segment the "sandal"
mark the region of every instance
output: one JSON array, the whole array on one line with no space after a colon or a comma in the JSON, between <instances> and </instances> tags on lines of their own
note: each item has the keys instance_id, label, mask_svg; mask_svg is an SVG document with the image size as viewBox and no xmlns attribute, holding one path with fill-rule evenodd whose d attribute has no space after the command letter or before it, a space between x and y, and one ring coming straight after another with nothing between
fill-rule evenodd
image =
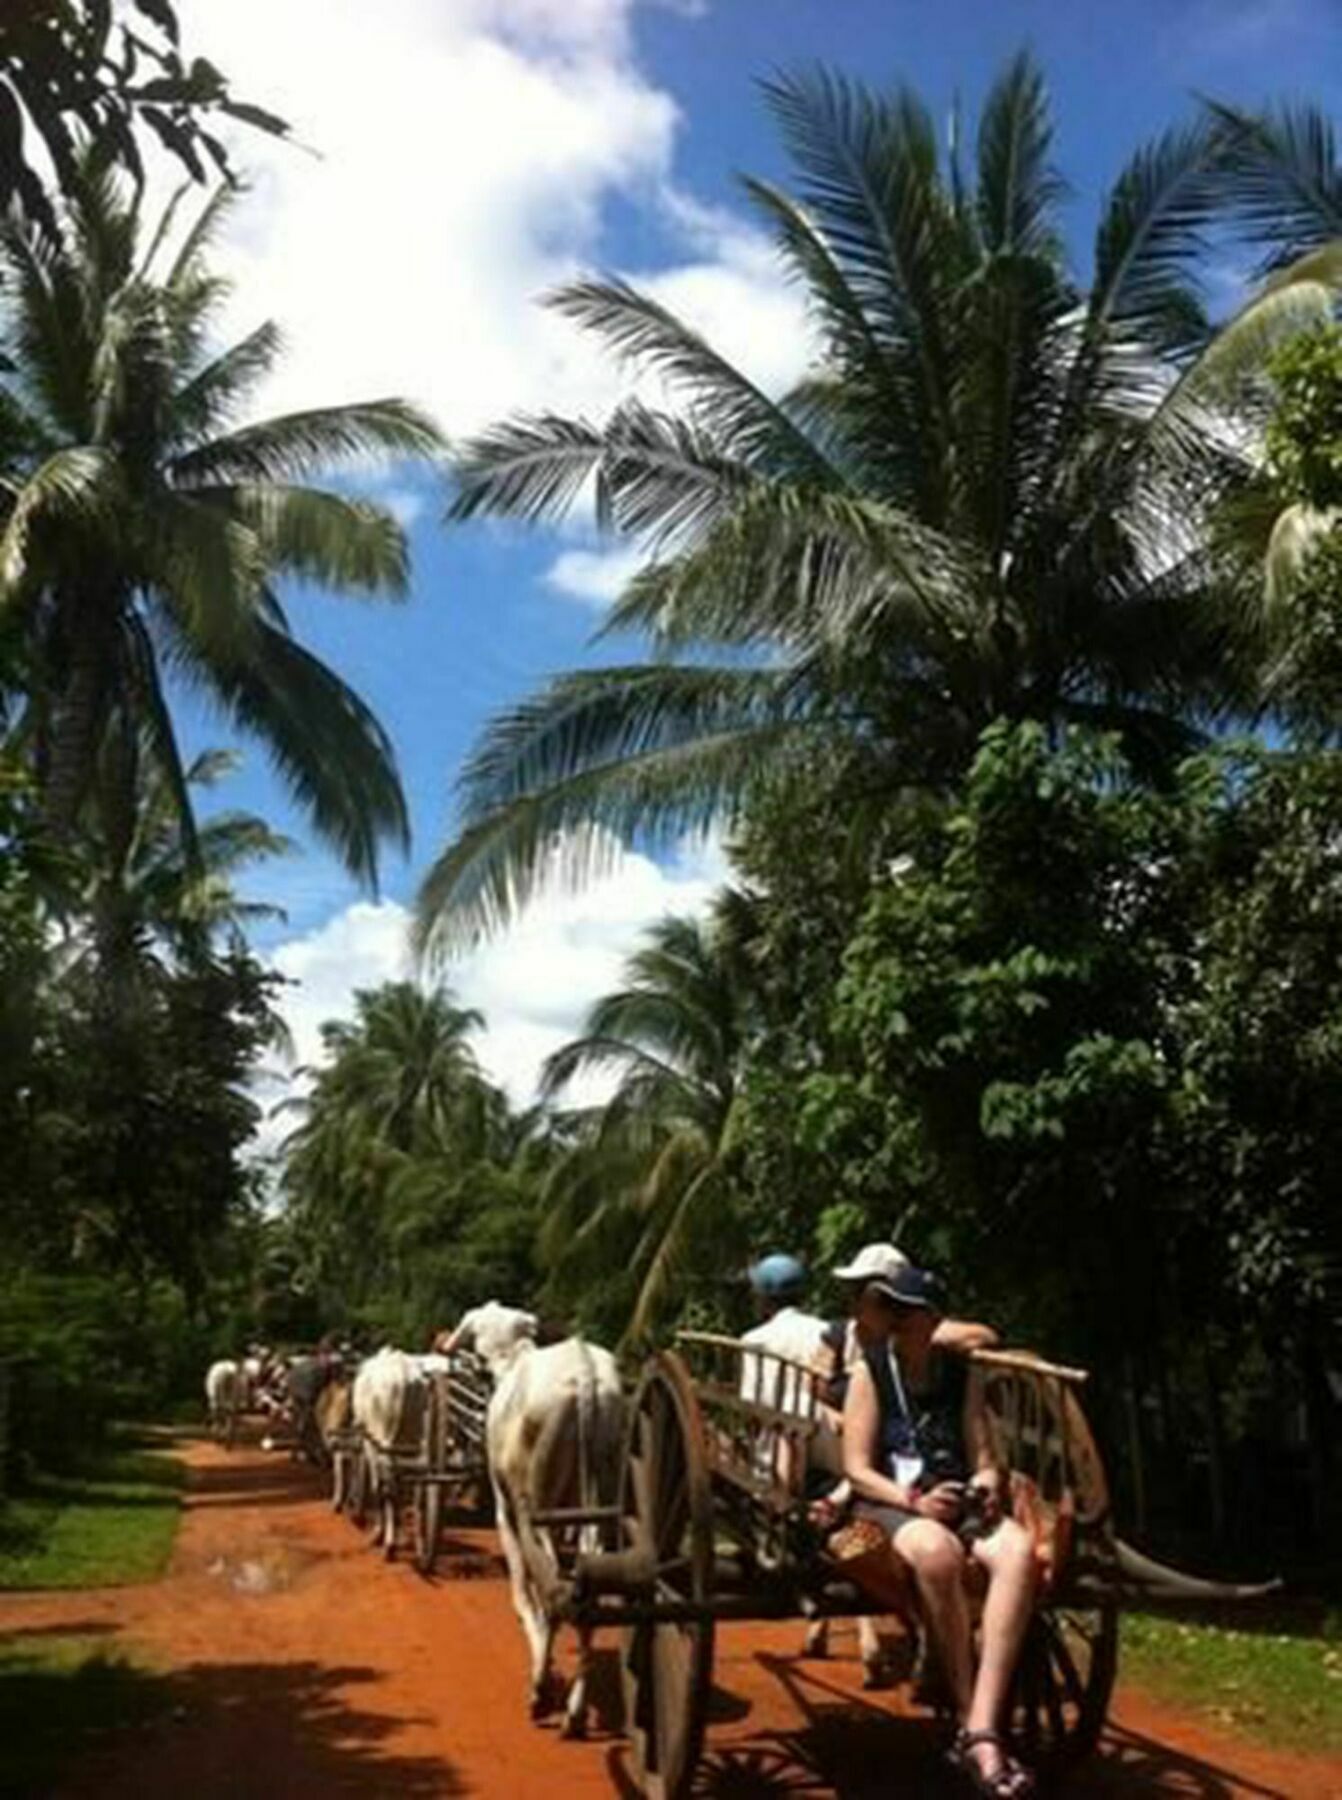
<instances>
[{"instance_id":1,"label":"sandal","mask_svg":"<svg viewBox=\"0 0 1342 1800\"><path fill-rule=\"evenodd\" d=\"M984 1729L973 1731L960 1730L947 1756L951 1766L968 1779L976 1792L993 1800L1026 1800L1036 1792L1032 1774L1011 1755L1001 1734L994 1730ZM1001 1754L1001 1765L994 1775L986 1774L972 1753L975 1747L989 1744L995 1746Z\"/></svg>"}]
</instances>

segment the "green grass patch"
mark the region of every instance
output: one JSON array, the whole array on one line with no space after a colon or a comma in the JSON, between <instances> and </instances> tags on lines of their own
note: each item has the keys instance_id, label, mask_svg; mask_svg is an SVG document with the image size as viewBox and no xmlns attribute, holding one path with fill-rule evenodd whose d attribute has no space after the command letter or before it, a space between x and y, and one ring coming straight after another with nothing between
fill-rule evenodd
<instances>
[{"instance_id":1,"label":"green grass patch","mask_svg":"<svg viewBox=\"0 0 1342 1800\"><path fill-rule=\"evenodd\" d=\"M1342 1623L1335 1616L1307 1620L1283 1608L1251 1624L1217 1625L1203 1621L1132 1614L1123 1618L1122 1676L1152 1693L1266 1745L1322 1754L1342 1754Z\"/></svg>"},{"instance_id":2,"label":"green grass patch","mask_svg":"<svg viewBox=\"0 0 1342 1800\"><path fill-rule=\"evenodd\" d=\"M0 1795L21 1797L49 1794L61 1769L77 1755L160 1716L170 1702L168 1680L107 1646L104 1639L75 1635L19 1634L0 1641Z\"/></svg>"},{"instance_id":3,"label":"green grass patch","mask_svg":"<svg viewBox=\"0 0 1342 1800\"><path fill-rule=\"evenodd\" d=\"M0 1508L0 1590L91 1587L129 1584L156 1579L168 1561L179 1520L184 1471L175 1458L123 1449L109 1452L75 1474L38 1474Z\"/></svg>"}]
</instances>

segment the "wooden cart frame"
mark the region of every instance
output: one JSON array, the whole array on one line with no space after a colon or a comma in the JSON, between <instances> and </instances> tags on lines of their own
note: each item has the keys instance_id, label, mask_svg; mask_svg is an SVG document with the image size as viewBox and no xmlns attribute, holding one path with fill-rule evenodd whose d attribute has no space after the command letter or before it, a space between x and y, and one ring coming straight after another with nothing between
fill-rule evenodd
<instances>
[{"instance_id":1,"label":"wooden cart frame","mask_svg":"<svg viewBox=\"0 0 1342 1800\"><path fill-rule=\"evenodd\" d=\"M553 1623L570 1622L582 1631L617 1630L633 1776L650 1800L682 1800L701 1754L710 1692L716 1626L727 1621L833 1618L883 1611L832 1562L808 1517L805 1468L821 1420L811 1371L735 1339L685 1331L676 1346L648 1362L630 1400L618 1497L613 1505L532 1515L519 1521L522 1552ZM1009 1730L1033 1767L1058 1766L1092 1749L1102 1729L1117 1671L1119 1601L1183 1577L1150 1563L1134 1578L1113 1528L1104 1466L1078 1397L1087 1375L1022 1352L975 1352L970 1366L998 1462L1011 1473L1013 1501L1032 1518L1041 1552L1041 1588L1011 1696ZM1251 1591L1189 1582L1177 1596L1240 1597Z\"/></svg>"}]
</instances>

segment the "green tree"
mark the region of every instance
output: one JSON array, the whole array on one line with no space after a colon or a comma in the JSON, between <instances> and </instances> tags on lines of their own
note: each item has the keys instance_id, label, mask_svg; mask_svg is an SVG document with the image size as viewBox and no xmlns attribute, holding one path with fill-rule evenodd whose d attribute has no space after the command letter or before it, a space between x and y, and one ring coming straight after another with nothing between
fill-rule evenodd
<instances>
[{"instance_id":1,"label":"green tree","mask_svg":"<svg viewBox=\"0 0 1342 1800\"><path fill-rule=\"evenodd\" d=\"M250 922L280 916L277 908L244 899L233 880L248 865L291 853L294 846L257 816L235 811L214 814L197 823L191 851L183 843L176 801L153 760L144 768L143 746L130 734L108 733L81 821L81 845L68 865L76 877L75 891L64 894L60 907L70 924L77 946L98 957L103 981L120 991L140 960L166 954L179 962L205 958L222 936L238 951L245 950L244 928ZM190 791L208 791L238 766L235 754L217 750L200 753L184 772Z\"/></svg>"},{"instance_id":2,"label":"green tree","mask_svg":"<svg viewBox=\"0 0 1342 1800\"><path fill-rule=\"evenodd\" d=\"M1252 1434L1271 1446L1284 1474L1293 1453L1279 1426L1288 1397L1310 1411L1314 1506L1323 1516L1336 1433L1323 1370L1333 1363L1342 1241L1332 1197L1338 1153L1335 1086L1342 1073L1342 991L1337 976L1342 897L1335 865L1342 817L1340 757L1222 747L1188 761L1163 793L1138 784L1113 741L1071 738L1054 747L1040 726L991 727L956 803L907 832L911 854L874 884L824 1023L811 1011L757 1049L743 1099L746 1178L755 1187L783 1167L808 1206L813 1249L822 1266L867 1237L894 1237L950 1274L958 1297L1020 1337L1097 1368L1097 1404L1137 1470L1154 1408L1165 1497L1188 1484L1188 1445L1203 1449L1213 1478L1194 1515L1253 1533L1262 1468L1247 1461Z\"/></svg>"},{"instance_id":3,"label":"green tree","mask_svg":"<svg viewBox=\"0 0 1342 1800\"><path fill-rule=\"evenodd\" d=\"M311 1284L334 1314L355 1315L412 1339L453 1311L501 1291L526 1299L535 1283L531 1257L539 1183L534 1134L512 1116L503 1095L481 1073L469 1039L484 1023L479 1013L458 1006L449 991L401 982L356 994L354 1017L323 1026L324 1063L308 1073L312 1091L296 1104L304 1118L285 1146L286 1219L303 1252Z\"/></svg>"},{"instance_id":4,"label":"green tree","mask_svg":"<svg viewBox=\"0 0 1342 1800\"><path fill-rule=\"evenodd\" d=\"M184 57L176 8L170 0L134 0L117 17L107 0L11 0L0 16L0 213L16 198L32 222L51 229L55 217L47 184L29 156L34 138L41 142L60 186L68 191L77 184L81 146L94 141L113 153L139 181L144 176L136 128L142 126L199 182L210 165L219 175L229 175L228 151L205 123L211 117L239 122L281 136L288 128L277 116L232 96L226 77L205 57Z\"/></svg>"},{"instance_id":5,"label":"green tree","mask_svg":"<svg viewBox=\"0 0 1342 1800\"><path fill-rule=\"evenodd\" d=\"M1295 727L1311 734L1334 734L1342 712L1342 431L1342 329L1332 322L1300 335L1280 349L1272 359L1274 408L1267 432L1265 465L1254 494L1230 514L1228 525L1263 563L1271 689L1279 709Z\"/></svg>"},{"instance_id":6,"label":"green tree","mask_svg":"<svg viewBox=\"0 0 1342 1800\"><path fill-rule=\"evenodd\" d=\"M673 395L668 411L631 399L602 423L545 414L499 425L460 453L454 517L557 518L594 485L600 523L646 546L652 558L610 613L608 629L648 634L651 661L566 674L491 725L462 778L463 831L432 868L420 894L419 938L429 946L509 912L548 866L555 836L572 834L566 867L581 872L608 854L612 835L657 844L740 808L787 755L850 757L870 805L918 784L942 788L965 771L983 728L998 717L1115 729L1137 765L1168 768L1193 743L1197 718L1256 700L1253 668L1240 667L1227 599L1242 571L1213 557L1202 529L1216 507L1250 478L1251 369L1278 334L1327 309L1317 269L1281 281L1218 334L1197 303L1197 260L1225 187L1225 128L1208 115L1139 149L1103 201L1086 280L1065 259L1052 125L1041 72L1022 54L1001 75L983 105L972 169L955 143L944 161L929 112L912 92L877 93L827 72L772 81L766 91L798 175L795 194L752 179L746 188L810 308L819 359L793 391L775 401L659 302L618 281L582 281L557 295L557 308Z\"/></svg>"},{"instance_id":7,"label":"green tree","mask_svg":"<svg viewBox=\"0 0 1342 1800\"><path fill-rule=\"evenodd\" d=\"M407 583L404 535L386 509L311 485L315 472L373 456L424 457L438 446L434 429L403 401L378 401L234 423L281 350L275 326L265 323L235 345L216 351L209 335L224 285L209 269L206 252L227 198L220 192L175 245L172 208L149 230L120 180L102 162L86 161L53 240L16 218L0 230L0 265L6 278L5 341L10 370L0 382L0 604L16 652L23 695L18 727L29 746L48 818L61 836L73 830L108 733L116 731L158 769L191 846L191 811L164 668L211 696L243 731L261 739L296 798L357 877L374 878L379 839L404 842L408 826L390 743L358 695L292 636L274 584L288 576L346 592L399 595Z\"/></svg>"},{"instance_id":8,"label":"green tree","mask_svg":"<svg viewBox=\"0 0 1342 1800\"><path fill-rule=\"evenodd\" d=\"M575 1115L576 1140L555 1164L547 1186L541 1253L550 1268L550 1292L562 1306L576 1306L590 1322L635 1342L646 1339L678 1303L720 1287L739 1244L739 1195L732 1173L739 1086L751 1023L748 901L729 893L708 922L670 916L652 929L626 965L625 986L594 1003L580 1036L548 1059L542 1093L554 1100L576 1078L597 1076L615 1080L610 1099Z\"/></svg>"}]
</instances>

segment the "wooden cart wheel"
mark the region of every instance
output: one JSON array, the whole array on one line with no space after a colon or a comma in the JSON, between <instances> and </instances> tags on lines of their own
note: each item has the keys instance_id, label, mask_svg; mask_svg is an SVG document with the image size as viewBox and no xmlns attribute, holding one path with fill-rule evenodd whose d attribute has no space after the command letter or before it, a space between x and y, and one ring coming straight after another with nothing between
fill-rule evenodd
<instances>
[{"instance_id":1,"label":"wooden cart wheel","mask_svg":"<svg viewBox=\"0 0 1342 1800\"><path fill-rule=\"evenodd\" d=\"M414 1512L415 1526L415 1545L414 1558L416 1566L422 1574L431 1575L436 1565L441 1527L443 1488L439 1483L432 1481L420 1482L417 1488Z\"/></svg>"},{"instance_id":2,"label":"wooden cart wheel","mask_svg":"<svg viewBox=\"0 0 1342 1800\"><path fill-rule=\"evenodd\" d=\"M436 1564L441 1524L443 1489L437 1481L430 1479L416 1483L414 1508L415 1545L414 1556L416 1567L425 1575L431 1574ZM425 1471L430 1477L442 1473L446 1465L446 1425L441 1390L436 1383L431 1386L425 1409L421 1446L421 1456Z\"/></svg>"},{"instance_id":3,"label":"wooden cart wheel","mask_svg":"<svg viewBox=\"0 0 1342 1800\"><path fill-rule=\"evenodd\" d=\"M368 1474L365 1447L359 1442L352 1451L348 1479L347 1507L348 1515L357 1529L363 1530L367 1522L368 1490Z\"/></svg>"},{"instance_id":4,"label":"wooden cart wheel","mask_svg":"<svg viewBox=\"0 0 1342 1800\"><path fill-rule=\"evenodd\" d=\"M700 1411L689 1375L679 1357L668 1352L648 1366L633 1401L627 1432L620 1499L625 1547L650 1549L656 1561L655 1599L687 1602L704 1610L691 1622L633 1625L622 1634L621 1658L626 1720L636 1781L649 1800L681 1800L689 1789L702 1747L711 1682L714 1627L708 1609L713 1582L713 1505Z\"/></svg>"},{"instance_id":5,"label":"wooden cart wheel","mask_svg":"<svg viewBox=\"0 0 1342 1800\"><path fill-rule=\"evenodd\" d=\"M1011 1732L1026 1762L1035 1769L1054 1769L1085 1756L1095 1748L1105 1721L1117 1673L1119 1617L1115 1600L1087 1598L1074 1603L1046 1602L1033 1617L1020 1658L1011 1697Z\"/></svg>"}]
</instances>

